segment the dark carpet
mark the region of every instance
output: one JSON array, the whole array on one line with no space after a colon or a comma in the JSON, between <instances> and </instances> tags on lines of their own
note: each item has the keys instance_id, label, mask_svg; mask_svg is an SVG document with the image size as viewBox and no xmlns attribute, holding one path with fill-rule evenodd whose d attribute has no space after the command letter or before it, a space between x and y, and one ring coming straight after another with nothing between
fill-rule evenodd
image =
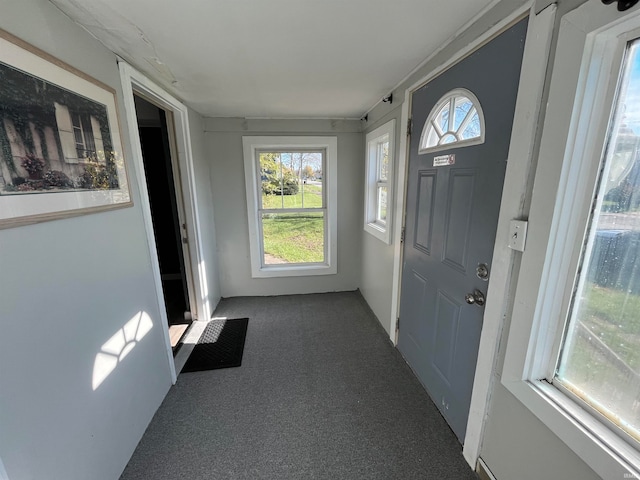
<instances>
[{"instance_id":1,"label":"dark carpet","mask_svg":"<svg viewBox=\"0 0 640 480\"><path fill-rule=\"evenodd\" d=\"M182 373L193 372L241 366L248 323L248 318L240 318L238 319L214 319L209 322L203 333L182 370Z\"/></svg>"},{"instance_id":2,"label":"dark carpet","mask_svg":"<svg viewBox=\"0 0 640 480\"><path fill-rule=\"evenodd\" d=\"M469 480L477 478L463 458L459 443L358 292L344 292L312 295L230 298L221 301L213 317L251 317L251 326L248 330L242 368L221 369L180 375L153 419L123 474L121 480L230 479L298 480L302 479L387 480L400 479Z\"/></svg>"}]
</instances>

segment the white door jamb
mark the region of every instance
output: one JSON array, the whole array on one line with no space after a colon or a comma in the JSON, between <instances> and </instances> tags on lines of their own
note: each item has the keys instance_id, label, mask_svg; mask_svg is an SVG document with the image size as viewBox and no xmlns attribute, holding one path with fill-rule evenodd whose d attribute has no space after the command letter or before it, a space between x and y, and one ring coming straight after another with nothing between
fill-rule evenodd
<instances>
[{"instance_id":1,"label":"white door jamb","mask_svg":"<svg viewBox=\"0 0 640 480\"><path fill-rule=\"evenodd\" d=\"M200 265L202 265L202 246L197 205L192 152L189 129L188 110L185 105L120 58L118 62L124 97L125 111L133 153L133 163L136 170L138 187L140 192L143 216L146 230L151 262L167 355L170 376L173 384L177 381L176 369L170 342L159 264L157 253L143 161L134 100L134 91L139 92L162 108L172 113L175 130L175 139L185 212L187 219L187 229L190 269L193 274L191 279L187 279L189 286L193 288L194 303L192 314L194 318L208 319L211 314L209 305L204 300L203 285L206 285Z\"/></svg>"}]
</instances>

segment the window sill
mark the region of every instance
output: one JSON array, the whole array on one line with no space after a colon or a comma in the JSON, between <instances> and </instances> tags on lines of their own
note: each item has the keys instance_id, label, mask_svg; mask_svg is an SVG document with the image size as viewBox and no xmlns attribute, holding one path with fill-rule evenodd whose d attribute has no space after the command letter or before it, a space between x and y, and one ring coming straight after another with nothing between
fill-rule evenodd
<instances>
[{"instance_id":1,"label":"window sill","mask_svg":"<svg viewBox=\"0 0 640 480\"><path fill-rule=\"evenodd\" d=\"M384 228L374 222L365 224L364 229L365 231L386 244L389 245L391 244L390 229L388 225Z\"/></svg>"},{"instance_id":2,"label":"window sill","mask_svg":"<svg viewBox=\"0 0 640 480\"><path fill-rule=\"evenodd\" d=\"M604 479L640 478L640 453L606 427L596 418L547 382L541 381L536 382L517 380L509 381L503 378L502 382L505 387L557 436L568 446L593 470Z\"/></svg>"},{"instance_id":3,"label":"window sill","mask_svg":"<svg viewBox=\"0 0 640 480\"><path fill-rule=\"evenodd\" d=\"M311 276L337 274L337 269L335 265L319 264L317 265L272 265L256 269L252 269L252 278L265 278L288 277Z\"/></svg>"}]
</instances>

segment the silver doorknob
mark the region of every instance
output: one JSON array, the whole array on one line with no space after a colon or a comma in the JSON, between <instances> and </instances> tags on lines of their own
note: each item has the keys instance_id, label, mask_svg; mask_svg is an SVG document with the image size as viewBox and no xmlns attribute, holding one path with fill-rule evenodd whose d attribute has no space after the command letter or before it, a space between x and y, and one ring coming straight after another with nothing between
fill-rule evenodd
<instances>
[{"instance_id":1,"label":"silver doorknob","mask_svg":"<svg viewBox=\"0 0 640 480\"><path fill-rule=\"evenodd\" d=\"M475 304L479 306L483 306L485 303L485 298L484 294L480 291L476 289L473 293L469 293L465 295L465 299L466 303L471 304Z\"/></svg>"}]
</instances>

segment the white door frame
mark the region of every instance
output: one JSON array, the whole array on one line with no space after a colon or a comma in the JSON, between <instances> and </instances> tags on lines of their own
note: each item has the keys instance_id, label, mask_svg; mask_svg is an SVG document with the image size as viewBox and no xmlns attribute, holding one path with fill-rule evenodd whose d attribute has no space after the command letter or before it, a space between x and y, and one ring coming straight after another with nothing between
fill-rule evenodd
<instances>
[{"instance_id":1,"label":"white door frame","mask_svg":"<svg viewBox=\"0 0 640 480\"><path fill-rule=\"evenodd\" d=\"M158 256L156 247L144 166L133 93L139 93L160 107L172 113L175 132L175 142L184 206L187 228L187 244L190 255L185 260L187 279L191 297L195 300L191 305L193 319L208 319L211 315L210 309L203 293L204 273L200 267L203 263L202 258L202 245L196 196L196 190L187 107L181 102L124 61L119 58L118 62L124 96L125 112L133 153L133 163L136 170L137 179L152 268L168 362L171 380L174 385L177 379L174 359L170 341Z\"/></svg>"},{"instance_id":2,"label":"white door frame","mask_svg":"<svg viewBox=\"0 0 640 480\"><path fill-rule=\"evenodd\" d=\"M494 368L502 329L511 294L509 290L512 266L515 256L513 250L506 247L510 220L521 218L523 213L522 192L526 191L533 156L546 70L542 65L547 65L556 9L555 3L536 13L534 0L516 10L436 69L406 89L401 114L400 148L395 205L395 218L399 219L394 225L394 256L391 315L390 324L391 340L397 344L396 327L399 315L403 256L401 237L405 224L407 176L409 159L409 146L407 140L407 129L411 111L412 94L417 90L490 40L528 12L529 20L506 172L491 269L491 280L488 291L468 421L463 450L464 457L474 470L479 457L484 427L494 378ZM412 135L418 135L421 125L414 125Z\"/></svg>"}]
</instances>

